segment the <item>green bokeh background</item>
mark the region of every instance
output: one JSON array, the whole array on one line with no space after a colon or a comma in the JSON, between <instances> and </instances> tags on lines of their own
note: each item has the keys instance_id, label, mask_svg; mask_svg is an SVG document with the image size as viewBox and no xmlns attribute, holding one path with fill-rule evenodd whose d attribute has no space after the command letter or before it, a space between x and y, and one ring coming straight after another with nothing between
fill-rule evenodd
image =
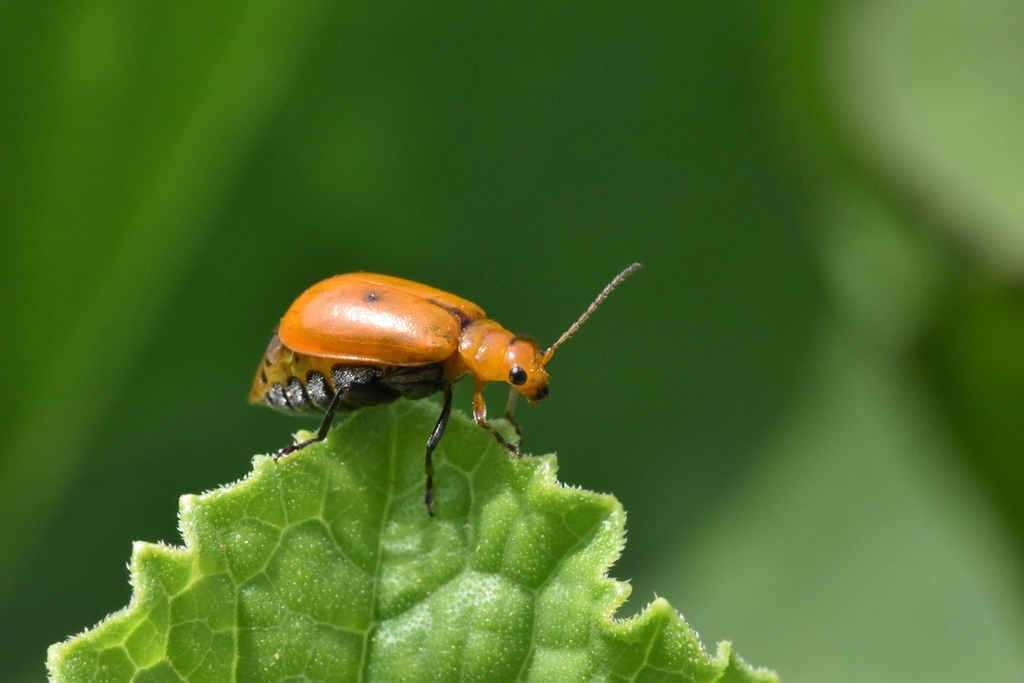
<instances>
[{"instance_id":1,"label":"green bokeh background","mask_svg":"<svg viewBox=\"0 0 1024 683\"><path fill-rule=\"evenodd\" d=\"M132 539L177 541L176 498L242 477L252 454L275 449L309 423L246 405L249 382L272 327L295 295L325 276L364 268L422 281L473 299L504 325L548 343L564 330L615 272L634 260L645 265L559 353L552 365L552 399L536 409L520 407L528 451L558 451L563 482L617 494L628 511L628 546L613 574L633 582L632 613L658 594L669 599L709 643L727 637L748 660L777 669L786 681L1014 680L1024 668L1024 131L1024 9L1013 3L848 2L580 4L241 2L163 4L117 0L35 3L17 0L0 9L0 336L7 386L0 400L0 682L42 681L45 647L128 603L127 563ZM461 386L455 404L468 410L470 394Z\"/></svg>"}]
</instances>

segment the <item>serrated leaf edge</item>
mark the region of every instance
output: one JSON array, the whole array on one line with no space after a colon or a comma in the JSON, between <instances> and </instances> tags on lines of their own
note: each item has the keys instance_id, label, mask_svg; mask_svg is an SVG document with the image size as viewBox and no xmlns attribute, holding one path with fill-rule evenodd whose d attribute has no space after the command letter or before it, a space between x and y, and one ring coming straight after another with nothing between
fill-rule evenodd
<instances>
[{"instance_id":1,"label":"serrated leaf edge","mask_svg":"<svg viewBox=\"0 0 1024 683\"><path fill-rule=\"evenodd\" d=\"M612 578L608 573L625 548L625 510L614 495L592 492L577 486L567 485L557 479L557 458L555 454L526 456L541 465L533 469L532 478L560 496L569 496L573 492L584 492L606 506L608 514L600 531L589 539L593 544L601 534L610 533L616 537L608 552L601 558L594 575L595 583L610 590L611 597L600 611L600 619L609 636L630 639L643 635L647 628L653 629L649 635L652 646L667 627L674 626L694 633L702 655L717 673L708 683L726 683L738 676L761 683L779 683L778 675L770 669L752 667L734 652L730 641L719 641L714 657L709 654L696 633L666 599L657 597L636 614L625 619L614 616L631 594L630 583ZM256 485L256 478L267 466L278 466L269 455L262 454L252 457L253 468L242 478L201 494L186 494L179 498L179 530L184 544L180 546L142 541L135 541L128 571L132 594L127 606L110 614L84 631L48 648L47 664L50 680L57 680L57 672L70 647L84 640L99 639L107 632L127 627L132 619L145 616L134 612L140 609L145 585L149 580L146 565L163 560L187 565L188 576L182 590L194 581L198 573L197 522L199 505ZM309 432L296 432L296 439L304 439ZM524 671L535 650L531 644L531 652L524 664Z\"/></svg>"}]
</instances>

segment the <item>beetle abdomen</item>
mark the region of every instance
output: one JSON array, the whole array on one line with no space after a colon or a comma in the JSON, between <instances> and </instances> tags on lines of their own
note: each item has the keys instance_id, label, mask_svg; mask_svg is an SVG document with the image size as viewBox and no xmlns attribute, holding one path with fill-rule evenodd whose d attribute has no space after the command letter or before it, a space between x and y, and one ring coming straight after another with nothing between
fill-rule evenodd
<instances>
[{"instance_id":1,"label":"beetle abdomen","mask_svg":"<svg viewBox=\"0 0 1024 683\"><path fill-rule=\"evenodd\" d=\"M284 346L275 333L255 377L250 397L252 403L261 403L286 413L312 415L325 414L339 389L343 394L338 410L350 411L369 406L392 402L402 396L412 399L423 398L443 388L446 383L444 363L413 367L386 367L337 361L333 359L299 354Z\"/></svg>"}]
</instances>

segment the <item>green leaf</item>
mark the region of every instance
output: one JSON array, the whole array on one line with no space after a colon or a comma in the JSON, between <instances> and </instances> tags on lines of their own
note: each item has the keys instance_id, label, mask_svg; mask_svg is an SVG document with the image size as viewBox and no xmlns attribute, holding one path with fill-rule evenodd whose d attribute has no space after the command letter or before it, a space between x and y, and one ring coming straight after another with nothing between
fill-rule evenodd
<instances>
[{"instance_id":1,"label":"green leaf","mask_svg":"<svg viewBox=\"0 0 1024 683\"><path fill-rule=\"evenodd\" d=\"M657 599L631 620L614 620L613 613L629 595L629 586L604 575L624 546L624 511L614 497L561 486L555 479L555 456L512 459L488 433L456 414L436 455L436 519L428 517L423 502L423 446L439 411L435 404L404 402L357 412L328 439L279 464L257 455L253 474L241 481L206 494L181 498L180 522L185 548L137 542L131 562L132 603L91 630L50 648L48 666L54 681L307 681L775 681L773 672L751 669L722 642L714 658L704 651L696 635L664 599Z\"/></svg>"}]
</instances>

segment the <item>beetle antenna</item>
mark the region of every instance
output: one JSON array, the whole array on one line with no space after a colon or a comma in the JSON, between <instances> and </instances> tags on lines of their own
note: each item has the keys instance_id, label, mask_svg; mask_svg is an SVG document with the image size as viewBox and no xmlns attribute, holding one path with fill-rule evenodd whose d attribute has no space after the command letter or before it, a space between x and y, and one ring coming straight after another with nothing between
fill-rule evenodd
<instances>
[{"instance_id":1,"label":"beetle antenna","mask_svg":"<svg viewBox=\"0 0 1024 683\"><path fill-rule=\"evenodd\" d=\"M629 275L642 267L640 263L634 263L618 274L602 291L593 302L575 323L548 349L543 354L542 362L545 366L550 360L557 348L568 339L597 308L611 292L618 285Z\"/></svg>"}]
</instances>

